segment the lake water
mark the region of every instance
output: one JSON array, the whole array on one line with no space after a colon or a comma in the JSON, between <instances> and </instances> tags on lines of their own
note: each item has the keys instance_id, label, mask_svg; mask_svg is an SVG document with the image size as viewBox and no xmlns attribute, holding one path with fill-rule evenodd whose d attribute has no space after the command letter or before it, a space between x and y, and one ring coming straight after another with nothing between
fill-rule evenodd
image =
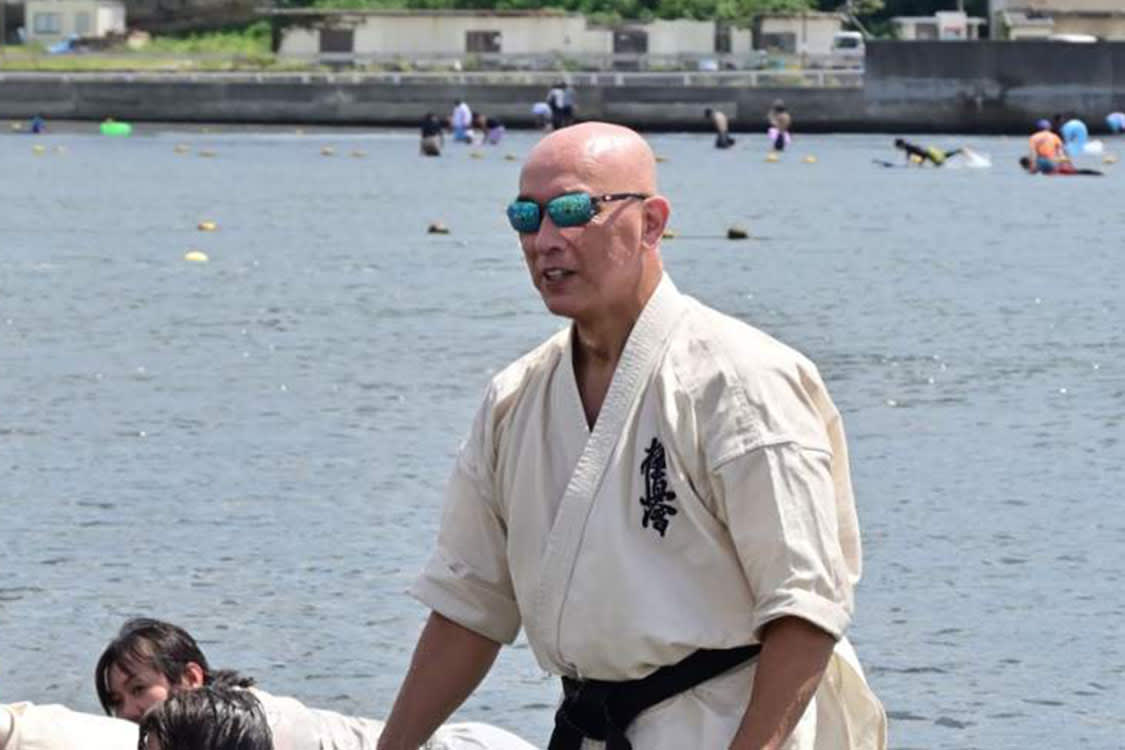
<instances>
[{"instance_id":1,"label":"lake water","mask_svg":"<svg viewBox=\"0 0 1125 750\"><path fill-rule=\"evenodd\" d=\"M145 613L183 624L199 637L213 664L249 672L268 690L323 707L380 717L387 714L425 613L404 591L428 555L452 458L490 374L558 328L531 288L502 212L534 134L516 132L498 148L449 147L443 159L419 159L414 132L174 131L153 126L126 140L84 134L0 137L5 177L0 183L0 696L97 710L90 671L102 646L126 617ZM894 159L887 136L799 136L779 163L765 162L765 137L743 135L731 153L712 150L709 135L653 135L678 237L664 243L667 266L680 288L805 350L819 365L845 418L866 548L852 639L891 718L891 747L909 749L1121 748L1125 734L1124 566L1125 306L1121 168L1102 178L1032 178L1017 171L1024 139L969 139L996 164L987 169L884 169L872 157ZM545 746L556 688L521 645L509 650L459 717L496 722ZM750 228L749 242L724 239L733 223ZM446 237L425 232L436 219L452 228ZM184 262L190 249L206 252L209 264ZM920 139L953 148L964 138Z\"/></svg>"}]
</instances>

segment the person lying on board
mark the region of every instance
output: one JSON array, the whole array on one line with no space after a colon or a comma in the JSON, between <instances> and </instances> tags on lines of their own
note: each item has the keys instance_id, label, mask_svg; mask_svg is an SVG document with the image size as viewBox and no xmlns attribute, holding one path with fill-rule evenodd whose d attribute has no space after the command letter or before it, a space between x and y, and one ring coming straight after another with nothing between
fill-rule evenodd
<instances>
[{"instance_id":1,"label":"person lying on board","mask_svg":"<svg viewBox=\"0 0 1125 750\"><path fill-rule=\"evenodd\" d=\"M943 166L947 160L961 153L962 148L946 151L933 147L923 147L901 138L896 138L893 145L898 149L903 150L906 158L909 162L922 166L928 161L936 167Z\"/></svg>"},{"instance_id":2,"label":"person lying on board","mask_svg":"<svg viewBox=\"0 0 1125 750\"><path fill-rule=\"evenodd\" d=\"M1078 175L1103 176L1104 173L1098 170L1078 168L1068 160L1053 162L1048 160L1038 159L1034 162L1027 156L1023 156L1019 158L1019 165L1030 174L1061 175Z\"/></svg>"},{"instance_id":3,"label":"person lying on board","mask_svg":"<svg viewBox=\"0 0 1125 750\"><path fill-rule=\"evenodd\" d=\"M384 722L308 707L294 698L275 696L255 686L254 680L233 670L213 670L193 637L179 626L151 618L136 618L126 622L101 655L94 670L98 699L107 715L138 723L149 709L177 694L207 686L216 686L243 690L253 695L261 706L273 734L277 750L369 750L375 746L384 728ZM534 750L533 746L513 734L487 724L471 723L450 723L439 728L431 739L432 748L448 750Z\"/></svg>"}]
</instances>

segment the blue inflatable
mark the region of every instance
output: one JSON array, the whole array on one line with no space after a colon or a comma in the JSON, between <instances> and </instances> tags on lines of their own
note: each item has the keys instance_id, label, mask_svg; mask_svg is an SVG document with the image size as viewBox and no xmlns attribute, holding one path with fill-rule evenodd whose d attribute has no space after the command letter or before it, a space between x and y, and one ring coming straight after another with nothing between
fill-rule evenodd
<instances>
[{"instance_id":1,"label":"blue inflatable","mask_svg":"<svg viewBox=\"0 0 1125 750\"><path fill-rule=\"evenodd\" d=\"M1076 118L1064 123L1061 128L1061 135L1064 142L1064 147L1068 155L1072 158L1082 155L1088 139L1088 130L1086 124L1082 121Z\"/></svg>"}]
</instances>

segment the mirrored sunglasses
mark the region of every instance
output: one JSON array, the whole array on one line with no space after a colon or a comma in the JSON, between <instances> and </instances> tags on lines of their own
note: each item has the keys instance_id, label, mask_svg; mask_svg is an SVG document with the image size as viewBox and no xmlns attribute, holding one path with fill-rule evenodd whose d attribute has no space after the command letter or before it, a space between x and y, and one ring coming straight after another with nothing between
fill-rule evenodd
<instances>
[{"instance_id":1,"label":"mirrored sunglasses","mask_svg":"<svg viewBox=\"0 0 1125 750\"><path fill-rule=\"evenodd\" d=\"M560 195L548 201L543 205L529 199L517 199L508 205L507 214L511 226L519 233L535 233L540 229L544 210L557 227L572 227L586 224L595 216L601 203L623 200L632 198L643 199L650 198L649 194L632 192L608 194L595 196L585 192L574 192Z\"/></svg>"}]
</instances>

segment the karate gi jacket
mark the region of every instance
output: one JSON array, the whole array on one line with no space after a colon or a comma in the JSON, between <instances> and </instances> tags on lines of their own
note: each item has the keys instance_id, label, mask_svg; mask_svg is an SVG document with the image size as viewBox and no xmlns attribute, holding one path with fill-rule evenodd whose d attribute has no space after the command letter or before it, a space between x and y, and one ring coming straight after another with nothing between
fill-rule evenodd
<instances>
[{"instance_id":1,"label":"karate gi jacket","mask_svg":"<svg viewBox=\"0 0 1125 750\"><path fill-rule=\"evenodd\" d=\"M665 276L630 333L593 429L587 427L574 373L572 330L565 329L493 377L453 471L435 550L411 592L431 609L497 642L512 643L521 626L541 667L569 677L621 681L640 678L701 648L724 649L758 642L762 626L782 616L800 616L840 639L822 685L790 741L790 748L883 748L886 718L845 638L861 568L860 540L841 419L811 361L753 327L712 310L679 292ZM627 733L636 750L727 747L749 702L755 663L750 663L659 704L640 715Z\"/></svg>"}]
</instances>

